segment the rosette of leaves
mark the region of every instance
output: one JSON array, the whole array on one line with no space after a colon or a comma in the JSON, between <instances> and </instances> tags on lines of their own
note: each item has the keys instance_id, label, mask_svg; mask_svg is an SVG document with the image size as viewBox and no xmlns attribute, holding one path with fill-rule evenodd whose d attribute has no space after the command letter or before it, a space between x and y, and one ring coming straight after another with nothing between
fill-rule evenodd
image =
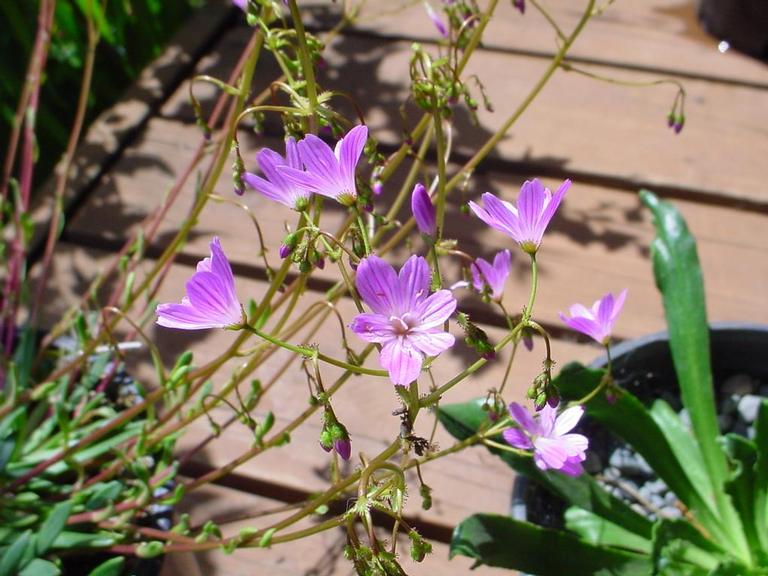
<instances>
[{"instance_id":1,"label":"rosette of leaves","mask_svg":"<svg viewBox=\"0 0 768 576\"><path fill-rule=\"evenodd\" d=\"M38 338L30 331L22 331L13 356L3 368L4 384L0 396L0 576L44 576L72 573L64 567L74 562L78 574L97 576L120 575L127 566L124 558L108 553L108 549L119 544L136 542L141 536L137 528L146 522L150 503L160 487L173 478L174 468L171 456L174 438L169 438L153 448L141 448L143 433L153 417L151 409L141 409L141 386L124 372L111 351L93 355L81 362L75 361L84 347L81 339L74 352L55 347L38 356ZM108 473L111 466L122 459L124 448L133 442L139 455L121 467L118 475Z\"/></svg>"},{"instance_id":2,"label":"rosette of leaves","mask_svg":"<svg viewBox=\"0 0 768 576\"><path fill-rule=\"evenodd\" d=\"M610 493L589 474L574 477L538 470L530 458L495 451L506 463L567 503L563 530L549 529L501 515L476 514L467 518L454 529L450 554L469 556L481 564L514 569L537 575L608 575L755 576L768 573L768 400L761 401L753 440L732 433L721 436L717 422L703 284L695 242L676 208L641 190L641 200L652 211L657 234L651 248L656 283L662 295L668 327L670 346L683 404L691 418L689 427L665 401L658 399L648 406L624 389L610 401L601 394L586 404L586 415L633 447L677 496L684 513L681 518L651 520ZM464 439L491 425L480 401L440 407L440 421L456 438ZM581 398L600 383L604 372L570 363L554 381L565 400Z\"/></svg>"}]
</instances>

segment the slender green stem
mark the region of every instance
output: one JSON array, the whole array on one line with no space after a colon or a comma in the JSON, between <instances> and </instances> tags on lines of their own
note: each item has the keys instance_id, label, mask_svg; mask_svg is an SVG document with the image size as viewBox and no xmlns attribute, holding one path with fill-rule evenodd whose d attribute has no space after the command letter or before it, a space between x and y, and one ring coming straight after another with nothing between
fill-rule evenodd
<instances>
[{"instance_id":1,"label":"slender green stem","mask_svg":"<svg viewBox=\"0 0 768 576\"><path fill-rule=\"evenodd\" d=\"M310 131L316 132L316 120L315 115L318 105L318 98L316 81L314 71L314 66L311 60L305 30L298 7L297 0L289 0L288 3L295 30L297 35L299 56L301 63L309 106L310 118L309 116L310 127Z\"/></svg>"},{"instance_id":2,"label":"slender green stem","mask_svg":"<svg viewBox=\"0 0 768 576\"><path fill-rule=\"evenodd\" d=\"M524 311L522 324L528 324L532 316L538 285L538 270L535 253L530 254L531 264L531 288L528 303Z\"/></svg>"},{"instance_id":3,"label":"slender green stem","mask_svg":"<svg viewBox=\"0 0 768 576\"><path fill-rule=\"evenodd\" d=\"M307 358L314 358L337 367L342 368L352 373L384 377L388 377L388 372L385 370L369 369L362 366L356 366L326 355L320 352L315 348L307 346L298 346L284 341L249 324L242 326L242 328L275 345L303 356Z\"/></svg>"},{"instance_id":4,"label":"slender green stem","mask_svg":"<svg viewBox=\"0 0 768 576\"><path fill-rule=\"evenodd\" d=\"M357 226L364 245L365 254L370 256L371 252L371 247L367 228L364 222L363 216L361 212L357 206L355 206L354 209L356 216Z\"/></svg>"}]
</instances>

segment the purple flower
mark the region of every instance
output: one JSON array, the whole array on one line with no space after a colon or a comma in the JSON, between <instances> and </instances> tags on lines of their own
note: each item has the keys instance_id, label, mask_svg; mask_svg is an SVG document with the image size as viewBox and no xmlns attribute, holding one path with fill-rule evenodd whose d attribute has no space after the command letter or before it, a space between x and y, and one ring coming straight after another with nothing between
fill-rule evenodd
<instances>
[{"instance_id":1,"label":"purple flower","mask_svg":"<svg viewBox=\"0 0 768 576\"><path fill-rule=\"evenodd\" d=\"M411 204L413 214L418 227L421 233L430 236L434 235L436 228L436 214L435 209L431 201L429 194L421 183L417 183L414 188L412 193Z\"/></svg>"},{"instance_id":2,"label":"purple flower","mask_svg":"<svg viewBox=\"0 0 768 576\"><path fill-rule=\"evenodd\" d=\"M187 296L182 299L181 303L169 303L157 305L157 324L165 327L191 330L211 328L224 328L235 327L244 323L245 319L244 313L235 293L232 269L221 247L218 237L214 237L210 244L211 256L199 262L196 271L186 285Z\"/></svg>"},{"instance_id":3,"label":"purple flower","mask_svg":"<svg viewBox=\"0 0 768 576\"><path fill-rule=\"evenodd\" d=\"M495 300L500 301L503 294L504 286L510 272L511 264L511 253L506 249L497 253L494 258L493 264L481 258L477 258L471 265L472 281L473 286L478 292L482 292L486 287L491 291L491 297Z\"/></svg>"},{"instance_id":4,"label":"purple flower","mask_svg":"<svg viewBox=\"0 0 768 576\"><path fill-rule=\"evenodd\" d=\"M443 37L448 38L449 36L449 32L445 24L428 1L425 0L424 5L427 12L428 16L437 30Z\"/></svg>"},{"instance_id":5,"label":"purple flower","mask_svg":"<svg viewBox=\"0 0 768 576\"><path fill-rule=\"evenodd\" d=\"M525 6L525 0L513 0L512 5L513 3L513 7L517 9L521 14L525 13L526 4Z\"/></svg>"},{"instance_id":6,"label":"purple flower","mask_svg":"<svg viewBox=\"0 0 768 576\"><path fill-rule=\"evenodd\" d=\"M247 11L247 8L248 0L232 0L232 3L239 8L244 11Z\"/></svg>"},{"instance_id":7,"label":"purple flower","mask_svg":"<svg viewBox=\"0 0 768 576\"><path fill-rule=\"evenodd\" d=\"M364 340L381 344L380 365L389 372L390 378L395 385L407 385L418 378L425 356L435 356L454 345L454 337L443 330L443 325L456 309L457 303L451 291L443 289L429 295L430 270L425 258L413 255L403 266L398 275L390 265L377 256L369 256L361 261L357 270L356 287L362 298L373 312L358 314L349 327Z\"/></svg>"},{"instance_id":8,"label":"purple flower","mask_svg":"<svg viewBox=\"0 0 768 576\"><path fill-rule=\"evenodd\" d=\"M279 169L286 179L309 193L314 193L333 198L344 205L351 206L357 197L355 178L356 167L367 140L368 130L366 126L360 125L349 131L345 137L338 141L334 150L318 137L310 134L298 143L299 153L301 159L307 171L302 171L293 166L281 166Z\"/></svg>"},{"instance_id":9,"label":"purple flower","mask_svg":"<svg viewBox=\"0 0 768 576\"><path fill-rule=\"evenodd\" d=\"M570 318L566 317L562 312L559 314L562 321L572 329L589 336L601 344L607 344L610 339L614 324L620 313L626 297L627 289L624 289L615 299L611 293L606 294L594 303L590 309L580 304L575 304L570 307Z\"/></svg>"},{"instance_id":10,"label":"purple flower","mask_svg":"<svg viewBox=\"0 0 768 576\"><path fill-rule=\"evenodd\" d=\"M583 406L575 406L567 409L557 416L557 409L547 404L533 417L525 407L513 402L509 407L510 414L520 428L509 428L503 432L504 439L512 446L521 449L534 449L534 463L542 470L555 469L571 476L578 476L584 471L581 464L586 458L585 452L588 447L588 440L583 434L568 434L577 424L584 412Z\"/></svg>"},{"instance_id":11,"label":"purple flower","mask_svg":"<svg viewBox=\"0 0 768 576\"><path fill-rule=\"evenodd\" d=\"M287 138L286 143L286 158L270 149L262 149L257 155L259 166L267 179L260 177L255 174L247 172L243 175L243 181L265 197L283 204L294 210L300 211L306 209L311 193L286 177L278 167L286 166L299 170L303 168L296 142L293 138Z\"/></svg>"},{"instance_id":12,"label":"purple flower","mask_svg":"<svg viewBox=\"0 0 768 576\"><path fill-rule=\"evenodd\" d=\"M510 203L499 199L489 193L482 194L484 208L473 202L469 202L469 206L478 217L490 226L512 237L521 247L524 251L530 254L535 254L540 245L544 231L555 213L566 192L571 184L571 180L565 180L560 186L554 195L537 180L527 181L522 185L516 206Z\"/></svg>"}]
</instances>

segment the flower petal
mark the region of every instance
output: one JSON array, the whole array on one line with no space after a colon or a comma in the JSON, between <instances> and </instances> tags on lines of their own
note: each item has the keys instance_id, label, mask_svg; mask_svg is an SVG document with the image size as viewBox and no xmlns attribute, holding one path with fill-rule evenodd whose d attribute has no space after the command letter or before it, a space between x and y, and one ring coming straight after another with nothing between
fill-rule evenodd
<instances>
[{"instance_id":1,"label":"flower petal","mask_svg":"<svg viewBox=\"0 0 768 576\"><path fill-rule=\"evenodd\" d=\"M534 457L537 465L542 469L560 469L567 460L568 455L562 443L557 439L539 437L534 440L534 448L535 452Z\"/></svg>"},{"instance_id":2,"label":"flower petal","mask_svg":"<svg viewBox=\"0 0 768 576\"><path fill-rule=\"evenodd\" d=\"M446 332L432 332L415 330L408 334L407 338L417 350L428 356L435 356L452 347L455 342L454 336Z\"/></svg>"},{"instance_id":3,"label":"flower petal","mask_svg":"<svg viewBox=\"0 0 768 576\"><path fill-rule=\"evenodd\" d=\"M345 137L340 140L338 146L338 166L341 182L351 195L356 196L355 178L356 168L368 138L368 128L364 125L358 125L350 130Z\"/></svg>"},{"instance_id":4,"label":"flower petal","mask_svg":"<svg viewBox=\"0 0 768 576\"><path fill-rule=\"evenodd\" d=\"M526 436L524 432L517 428L512 427L503 431L502 435L506 442L512 446L521 449L533 449L533 444L530 439Z\"/></svg>"},{"instance_id":5,"label":"flower petal","mask_svg":"<svg viewBox=\"0 0 768 576\"><path fill-rule=\"evenodd\" d=\"M408 312L413 312L416 307L418 302L424 300L429 291L429 283L430 277L429 266L423 257L412 255L406 262L401 269L398 275L396 310L397 315L402 315Z\"/></svg>"},{"instance_id":6,"label":"flower petal","mask_svg":"<svg viewBox=\"0 0 768 576\"><path fill-rule=\"evenodd\" d=\"M553 435L557 414L557 409L552 407L548 403L537 413L538 417L539 433L541 436L550 437Z\"/></svg>"},{"instance_id":7,"label":"flower petal","mask_svg":"<svg viewBox=\"0 0 768 576\"><path fill-rule=\"evenodd\" d=\"M529 411L525 407L513 401L509 406L509 412L512 417L524 430L530 434L538 434L538 425L534 420Z\"/></svg>"},{"instance_id":8,"label":"flower petal","mask_svg":"<svg viewBox=\"0 0 768 576\"><path fill-rule=\"evenodd\" d=\"M563 445L569 457L578 457L583 461L586 457L585 452L588 448L589 444L589 440L586 436L579 434L564 434L560 439L563 443Z\"/></svg>"},{"instance_id":9,"label":"flower petal","mask_svg":"<svg viewBox=\"0 0 768 576\"><path fill-rule=\"evenodd\" d=\"M364 340L369 342L384 343L396 337L394 330L388 316L375 313L362 313L355 317L350 325L351 330Z\"/></svg>"},{"instance_id":10,"label":"flower petal","mask_svg":"<svg viewBox=\"0 0 768 576\"><path fill-rule=\"evenodd\" d=\"M453 313L457 306L457 301L450 290L442 289L432 294L424 300L418 303L416 307L416 312L419 317L419 327L421 330L439 326L445 322Z\"/></svg>"},{"instance_id":11,"label":"flower petal","mask_svg":"<svg viewBox=\"0 0 768 576\"><path fill-rule=\"evenodd\" d=\"M225 326L210 316L202 313L188 303L169 303L159 304L156 309L157 319L157 324L164 327L189 330L215 328L220 328Z\"/></svg>"},{"instance_id":12,"label":"flower petal","mask_svg":"<svg viewBox=\"0 0 768 576\"><path fill-rule=\"evenodd\" d=\"M391 381L396 385L407 385L417 379L421 371L423 356L404 338L397 338L385 344L382 348L380 355L380 362L382 367L388 371Z\"/></svg>"},{"instance_id":13,"label":"flower petal","mask_svg":"<svg viewBox=\"0 0 768 576\"><path fill-rule=\"evenodd\" d=\"M358 266L356 278L356 288L365 302L374 312L388 316L394 313L397 300L398 279L394 269L385 260L373 255L362 260Z\"/></svg>"},{"instance_id":14,"label":"flower petal","mask_svg":"<svg viewBox=\"0 0 768 576\"><path fill-rule=\"evenodd\" d=\"M578 423L584 413L584 408L581 406L573 406L562 412L556 419L554 427L554 434L557 436L563 436L572 430Z\"/></svg>"},{"instance_id":15,"label":"flower petal","mask_svg":"<svg viewBox=\"0 0 768 576\"><path fill-rule=\"evenodd\" d=\"M558 189L551 198L544 209L539 220L539 224L542 234L548 225L558 208L561 202L572 183L570 179L566 179L558 188Z\"/></svg>"}]
</instances>

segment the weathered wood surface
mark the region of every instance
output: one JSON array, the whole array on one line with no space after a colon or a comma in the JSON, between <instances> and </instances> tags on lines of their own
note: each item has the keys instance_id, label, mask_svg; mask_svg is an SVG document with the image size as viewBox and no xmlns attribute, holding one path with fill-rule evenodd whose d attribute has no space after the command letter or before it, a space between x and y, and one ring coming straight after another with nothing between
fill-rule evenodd
<instances>
[{"instance_id":1,"label":"weathered wood surface","mask_svg":"<svg viewBox=\"0 0 768 576\"><path fill-rule=\"evenodd\" d=\"M663 328L663 316L646 255L653 229L634 192L639 183L651 186L674 198L699 241L711 320L768 321L768 199L763 186L768 142L768 73L764 65L733 53L722 55L692 27L691 2L617 2L593 22L574 47L573 58L594 72L637 82L676 73L686 77L688 125L678 138L664 127L674 90L622 88L559 72L491 159L473 178L462 198L455 197L449 211L449 235L458 238L466 252L487 258L512 242L457 212L458 204L489 190L512 200L523 179L542 174L550 187L571 176L574 185L545 239L541 254L542 281L536 313L548 327L559 327L558 313L576 300L587 303L607 291L631 290L616 333L625 339ZM158 204L183 170L201 140L186 99L187 87L182 85L148 121L145 107L135 113L140 134L87 195L65 231L69 244L56 259L48 312L52 315L79 296L100 266ZM385 148L400 143L397 104L407 96L407 63L410 40L424 40L434 52L436 36L420 2L410 3L406 12L372 21L368 16L394 3L370 0L355 30L331 43L324 86L349 91L361 103L373 135ZM499 20L490 27L484 49L478 52L470 71L481 75L497 112L481 114L477 127L458 109L454 144L459 160L468 157L515 107L547 66L542 56L553 52L553 34L531 6L523 18L501 1ZM201 491L189 510L200 520L236 509L269 506L268 498L289 502L327 486L329 457L318 447L319 415L294 434L290 446L273 450L238 468L228 482ZM408 514L416 524L443 541L456 521L473 511L507 512L513 474L483 450L475 449L428 464L425 479L435 490L434 510L421 513L412 477ZM253 226L245 212L231 204L210 203L159 296L161 301L178 300L195 261L207 254L210 236L219 235L236 268L240 297L259 299L266 289ZM280 548L174 559L165 569L167 574L348 574L348 564L336 561L336 534L304 542L299 554ZM398 404L390 385L363 376L346 383L333 406L352 434L353 450L375 455L398 432L398 419L390 414ZM168 363L182 350L192 348L199 364L211 358L234 338L229 332L179 333L154 327L150 330ZM307 407L306 378L295 363L269 393L255 418L272 409L278 416L276 430ZM250 432L237 423L185 465L188 473L198 474L227 464L251 447ZM249 31L242 25L225 32L198 65L199 71L225 78L247 40ZM240 200L258 215L268 245L276 247L288 222L292 227L296 216L250 192ZM504 362L500 359L454 390L445 401L457 401L482 395L501 380ZM590 361L600 350L555 328L554 359ZM529 279L523 257L517 253L504 304L518 311L526 299ZM518 396L540 369L541 347L530 354L521 349L510 386ZM191 205L194 189L190 182L162 228L151 255L163 248ZM408 565L409 574L466 573L468 561L446 561L444 544L434 557L423 566ZM471 357L461 344L433 365L434 380L440 384ZM269 122L267 137L257 138L245 130L241 134L242 151L251 170L255 151L262 146L281 146ZM467 295L462 302L496 339L501 334L498 317ZM551 0L548 4L568 30L582 9L568 0ZM182 455L211 433L205 422L194 424L179 443ZM85 148L77 161L87 175L105 158L98 144ZM324 27L338 7L303 3L313 24ZM277 351L254 376L266 381L279 370L287 355ZM313 338L333 355L335 320ZM320 292L338 277L328 265L311 288ZM330 205L323 223L331 231L343 220L343 212ZM209 111L216 91L203 84L194 90ZM273 80L277 69L269 63L255 81L260 89ZM234 199L228 175L217 184L217 194ZM151 380L151 369L136 357L137 373ZM398 174L380 202L384 205L399 187ZM354 312L350 300L338 305L347 321ZM218 408L211 415L222 422L231 414ZM440 431L437 440L445 447L452 441ZM390 260L400 262L405 254L399 251ZM109 135L109 121L97 125ZM332 73L343 64L345 74ZM274 248L269 259L278 264Z\"/></svg>"}]
</instances>

